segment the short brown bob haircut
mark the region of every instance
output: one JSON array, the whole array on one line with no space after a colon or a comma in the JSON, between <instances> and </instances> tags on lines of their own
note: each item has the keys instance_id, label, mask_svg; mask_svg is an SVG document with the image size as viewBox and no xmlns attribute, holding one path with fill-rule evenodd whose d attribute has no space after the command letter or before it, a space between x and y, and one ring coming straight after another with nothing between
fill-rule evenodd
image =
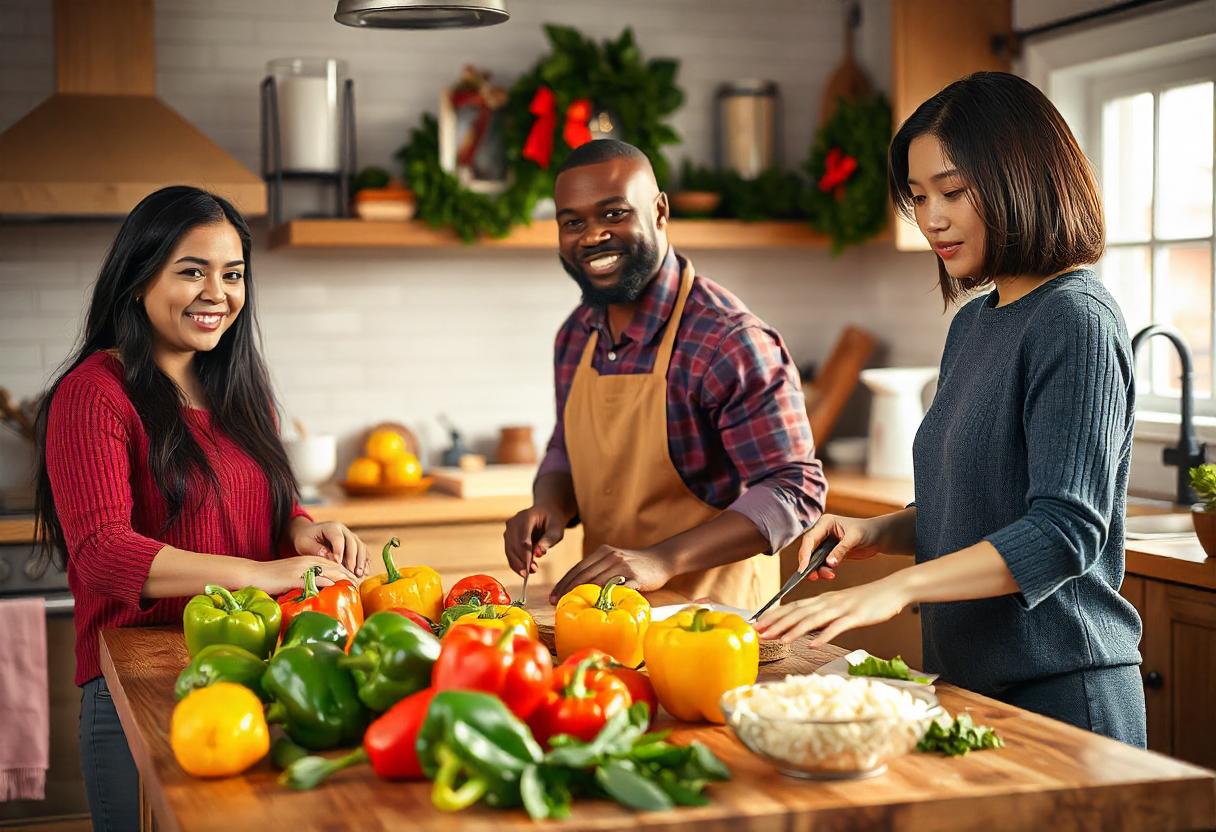
<instances>
[{"instance_id":1,"label":"short brown bob haircut","mask_svg":"<svg viewBox=\"0 0 1216 832\"><path fill-rule=\"evenodd\" d=\"M1105 228L1101 199L1090 164L1058 110L1038 88L1016 75L998 72L978 72L953 83L919 106L897 131L889 150L889 192L898 212L913 220L914 210L908 178L908 150L914 138L933 134L941 143L947 157L969 186L968 197L988 228L981 273L956 280L949 275L939 257L939 285L947 305L972 289L990 284L994 278L1024 275L1049 276L1075 266L1097 262L1104 250Z\"/></svg>"}]
</instances>

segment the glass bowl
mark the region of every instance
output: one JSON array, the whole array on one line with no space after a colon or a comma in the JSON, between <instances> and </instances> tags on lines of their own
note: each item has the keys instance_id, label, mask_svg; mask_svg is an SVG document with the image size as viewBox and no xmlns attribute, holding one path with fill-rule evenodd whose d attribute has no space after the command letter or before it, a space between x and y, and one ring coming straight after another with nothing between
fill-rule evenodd
<instances>
[{"instance_id":1,"label":"glass bowl","mask_svg":"<svg viewBox=\"0 0 1216 832\"><path fill-rule=\"evenodd\" d=\"M935 694L927 689L897 688L876 680L818 676L814 677L789 677L785 680L764 682L731 690L719 702L727 723L744 746L776 767L781 773L798 778L831 780L870 777L884 773L889 760L911 751L924 735L930 723L944 714ZM797 696L797 690L790 687L807 678L841 680L824 684L828 689L828 699L835 695L855 697L860 688L845 688L842 683L884 686L885 690L911 697L913 702L904 702L897 712L854 718L812 718L790 715L777 716L757 713L753 707L772 696Z\"/></svg>"}]
</instances>

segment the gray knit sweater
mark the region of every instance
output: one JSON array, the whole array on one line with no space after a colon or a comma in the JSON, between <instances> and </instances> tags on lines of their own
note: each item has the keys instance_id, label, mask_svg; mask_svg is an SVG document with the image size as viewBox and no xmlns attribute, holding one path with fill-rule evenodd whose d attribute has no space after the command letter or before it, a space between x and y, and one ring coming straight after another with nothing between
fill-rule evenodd
<instances>
[{"instance_id":1,"label":"gray knit sweater","mask_svg":"<svg viewBox=\"0 0 1216 832\"><path fill-rule=\"evenodd\" d=\"M969 301L955 316L946 342L936 396L916 436L914 449L918 563L988 540L1000 552L1022 592L985 600L921 605L926 668L965 688L994 696L1020 682L1081 669L1139 663L1140 619L1132 606L1117 593L1124 576L1124 511L1132 439L1134 396L1130 345L1123 318L1114 299L1091 270L1077 270L1053 279L1017 301L998 309L996 292Z\"/></svg>"}]
</instances>

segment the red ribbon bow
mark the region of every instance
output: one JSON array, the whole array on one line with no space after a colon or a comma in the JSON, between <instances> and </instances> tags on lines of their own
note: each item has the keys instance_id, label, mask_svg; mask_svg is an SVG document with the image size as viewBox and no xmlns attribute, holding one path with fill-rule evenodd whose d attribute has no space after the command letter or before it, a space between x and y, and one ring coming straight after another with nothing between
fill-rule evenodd
<instances>
[{"instance_id":1,"label":"red ribbon bow","mask_svg":"<svg viewBox=\"0 0 1216 832\"><path fill-rule=\"evenodd\" d=\"M825 162L825 171L818 184L819 189L824 192L835 191L838 199L843 195L843 184L855 173L858 164L856 158L844 154L840 148L833 148L829 153Z\"/></svg>"},{"instance_id":2,"label":"red ribbon bow","mask_svg":"<svg viewBox=\"0 0 1216 832\"><path fill-rule=\"evenodd\" d=\"M533 161L543 168L548 168L551 160L557 116L556 96L548 86L539 86L528 109L536 118L527 138L522 153L523 157ZM577 99L570 104L566 111L562 138L572 150L592 139L588 125L592 107L589 99Z\"/></svg>"}]
</instances>

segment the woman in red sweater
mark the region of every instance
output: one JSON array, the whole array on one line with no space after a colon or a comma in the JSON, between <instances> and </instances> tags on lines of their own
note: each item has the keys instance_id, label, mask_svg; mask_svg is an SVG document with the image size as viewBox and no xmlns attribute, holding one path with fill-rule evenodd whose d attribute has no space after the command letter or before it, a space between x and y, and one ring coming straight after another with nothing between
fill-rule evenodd
<instances>
[{"instance_id":1,"label":"woman in red sweater","mask_svg":"<svg viewBox=\"0 0 1216 832\"><path fill-rule=\"evenodd\" d=\"M98 663L99 631L110 627L179 622L187 598L211 582L234 589L253 584L274 595L299 586L308 567L321 566L320 585L363 575L367 553L364 544L340 523L315 523L296 503L296 485L277 431L271 386L257 345L249 229L228 201L195 188L175 186L150 194L129 213L104 261L91 300L82 345L50 389L39 415L38 530L45 550L62 552L75 602L77 684L82 686L80 750L95 831L138 827L137 774Z\"/></svg>"}]
</instances>

